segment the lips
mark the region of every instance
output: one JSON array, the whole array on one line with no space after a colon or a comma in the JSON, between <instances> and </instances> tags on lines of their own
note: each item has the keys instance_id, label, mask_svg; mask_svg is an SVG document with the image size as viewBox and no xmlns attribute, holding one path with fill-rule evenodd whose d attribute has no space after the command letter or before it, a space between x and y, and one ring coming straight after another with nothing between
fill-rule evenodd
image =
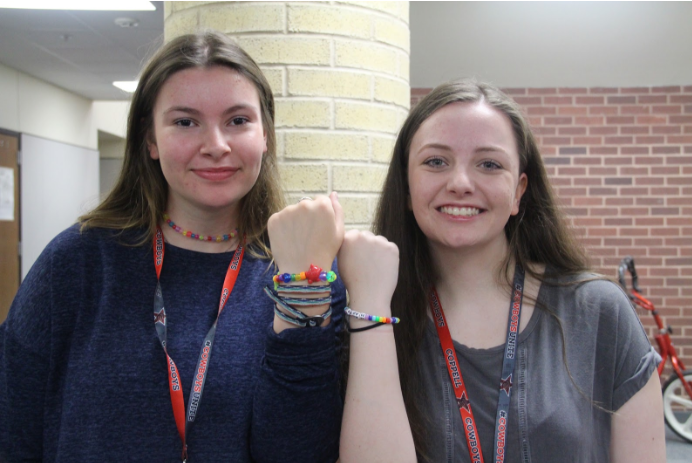
<instances>
[{"instance_id":1,"label":"lips","mask_svg":"<svg viewBox=\"0 0 692 463\"><path fill-rule=\"evenodd\" d=\"M443 206L437 209L442 213L457 217L472 217L477 215L482 212L480 209L473 207L463 207L447 206Z\"/></svg>"},{"instance_id":2,"label":"lips","mask_svg":"<svg viewBox=\"0 0 692 463\"><path fill-rule=\"evenodd\" d=\"M213 181L220 181L225 180L229 178L235 174L239 169L230 167L219 167L217 168L211 168L193 169L193 172L198 176L206 180Z\"/></svg>"}]
</instances>

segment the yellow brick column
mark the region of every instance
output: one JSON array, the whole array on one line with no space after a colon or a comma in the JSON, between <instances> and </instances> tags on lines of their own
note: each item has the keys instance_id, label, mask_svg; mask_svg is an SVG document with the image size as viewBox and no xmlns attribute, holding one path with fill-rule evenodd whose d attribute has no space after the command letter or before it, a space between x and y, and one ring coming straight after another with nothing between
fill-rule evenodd
<instances>
[{"instance_id":1,"label":"yellow brick column","mask_svg":"<svg viewBox=\"0 0 692 463\"><path fill-rule=\"evenodd\" d=\"M347 228L369 228L398 130L407 114L410 102L409 65L410 43L408 2L350 2L165 2L165 39L204 29L214 29L230 34L258 62L271 84L276 100L277 153L280 163L283 184L290 203L305 195L324 194L336 189L345 210Z\"/></svg>"}]
</instances>

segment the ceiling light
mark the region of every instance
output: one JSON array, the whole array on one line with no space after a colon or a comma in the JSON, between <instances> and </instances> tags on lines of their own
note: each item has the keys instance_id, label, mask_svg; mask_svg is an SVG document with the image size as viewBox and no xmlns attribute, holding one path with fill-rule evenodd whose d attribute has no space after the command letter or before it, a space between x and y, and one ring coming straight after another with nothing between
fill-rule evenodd
<instances>
[{"instance_id":1,"label":"ceiling light","mask_svg":"<svg viewBox=\"0 0 692 463\"><path fill-rule=\"evenodd\" d=\"M136 89L138 85L138 81L114 81L113 84L116 87L128 93L133 93Z\"/></svg>"},{"instance_id":2,"label":"ceiling light","mask_svg":"<svg viewBox=\"0 0 692 463\"><path fill-rule=\"evenodd\" d=\"M133 28L138 26L139 24L137 20L132 18L123 17L119 17L114 20L115 24L123 28Z\"/></svg>"},{"instance_id":3,"label":"ceiling light","mask_svg":"<svg viewBox=\"0 0 692 463\"><path fill-rule=\"evenodd\" d=\"M139 0L101 0L97 1L89 0L25 0L18 2L15 0L0 0L0 8L27 9L60 10L94 10L117 11L155 11L156 7L149 1Z\"/></svg>"}]
</instances>

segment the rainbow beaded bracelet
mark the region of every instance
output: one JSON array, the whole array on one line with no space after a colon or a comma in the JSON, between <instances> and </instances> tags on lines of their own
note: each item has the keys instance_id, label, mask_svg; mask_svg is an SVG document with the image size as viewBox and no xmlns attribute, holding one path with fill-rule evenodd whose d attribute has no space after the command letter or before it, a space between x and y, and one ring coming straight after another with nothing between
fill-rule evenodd
<instances>
[{"instance_id":1,"label":"rainbow beaded bracelet","mask_svg":"<svg viewBox=\"0 0 692 463\"><path fill-rule=\"evenodd\" d=\"M297 274L283 273L284 274L279 273L273 277L274 284L276 289L280 283L287 283L307 280L308 284L311 284L319 281L331 283L335 281L337 277L335 272L331 271L326 272L321 268L311 264L310 269L306 272L301 272Z\"/></svg>"},{"instance_id":2,"label":"rainbow beaded bracelet","mask_svg":"<svg viewBox=\"0 0 692 463\"><path fill-rule=\"evenodd\" d=\"M359 312L353 310L348 307L345 307L344 311L346 315L356 318L362 319L370 321L377 323L386 324L396 324L400 322L400 319L396 317L383 317L372 315L367 314Z\"/></svg>"}]
</instances>

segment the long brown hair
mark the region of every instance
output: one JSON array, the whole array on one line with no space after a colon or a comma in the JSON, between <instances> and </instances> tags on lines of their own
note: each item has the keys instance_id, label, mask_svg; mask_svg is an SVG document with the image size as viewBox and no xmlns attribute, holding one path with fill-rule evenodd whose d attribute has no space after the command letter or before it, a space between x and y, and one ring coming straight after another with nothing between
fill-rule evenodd
<instances>
[{"instance_id":1,"label":"long brown hair","mask_svg":"<svg viewBox=\"0 0 692 463\"><path fill-rule=\"evenodd\" d=\"M79 218L83 229L101 227L123 231L128 230L143 230L142 235L137 244L147 243L154 236L157 225L162 221L168 198L168 185L163 175L159 161L150 158L146 142L153 132L153 109L162 86L174 74L185 69L224 66L234 70L250 80L258 91L262 122L267 138L267 151L263 156L260 174L254 186L241 201L238 224L239 234L247 236L247 241L256 255L270 256L267 244L266 227L270 215L284 208L284 198L280 188L276 156L276 139L274 126L275 108L271 89L266 79L253 59L227 36L218 32L208 31L177 37L162 47L152 58L142 73L138 87L133 96L128 121L126 148L123 166L117 183L103 202L92 211Z\"/></svg>"},{"instance_id":2,"label":"long brown hair","mask_svg":"<svg viewBox=\"0 0 692 463\"><path fill-rule=\"evenodd\" d=\"M507 270L512 261L522 265L530 275L542 281L550 276L537 274L529 263L545 264L558 274L577 273L587 270L586 257L574 238L560 211L550 184L535 140L519 106L500 90L490 85L469 80L459 80L442 84L421 100L408 116L398 136L374 222L374 233L382 235L397 245L400 253L399 280L392 299L392 315L407 321L395 327L395 334L402 390L417 449L421 458L425 457L425 422L417 400L423 392L419 388L418 353L427 323L427 298L429 289L437 279L438 271L433 264L426 238L408 207L408 161L411 142L420 125L437 110L448 104L456 102L482 102L500 111L509 118L516 140L520 162L520 172L528 176L527 190L522 197L518 214L510 217L504 229L509 245L509 252L502 267L508 290L511 284Z\"/></svg>"}]
</instances>

